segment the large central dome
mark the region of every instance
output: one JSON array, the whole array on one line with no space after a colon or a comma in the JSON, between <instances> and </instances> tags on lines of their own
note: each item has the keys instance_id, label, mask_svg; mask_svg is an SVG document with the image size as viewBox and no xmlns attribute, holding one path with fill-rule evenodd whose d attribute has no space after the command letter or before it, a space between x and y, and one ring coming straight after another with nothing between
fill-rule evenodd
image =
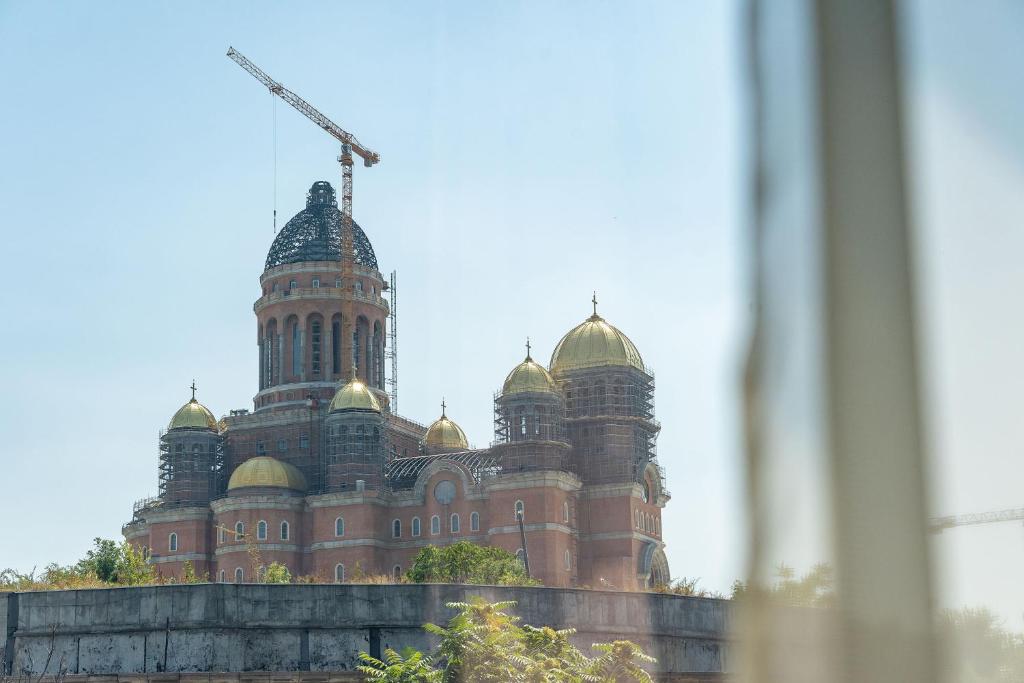
<instances>
[{"instance_id":1,"label":"large central dome","mask_svg":"<svg viewBox=\"0 0 1024 683\"><path fill-rule=\"evenodd\" d=\"M342 214L338 207L334 188L327 181L319 181L313 184L307 196L306 208L294 215L276 236L266 259L266 269L285 264L309 261L341 261L341 236ZM353 221L353 245L356 263L377 270L378 266L371 243L359 225Z\"/></svg>"}]
</instances>

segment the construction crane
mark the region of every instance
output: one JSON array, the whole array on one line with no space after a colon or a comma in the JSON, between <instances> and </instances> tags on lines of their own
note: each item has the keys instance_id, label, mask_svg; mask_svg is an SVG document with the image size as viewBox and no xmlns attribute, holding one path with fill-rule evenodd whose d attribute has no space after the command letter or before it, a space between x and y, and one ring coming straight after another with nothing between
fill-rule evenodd
<instances>
[{"instance_id":1,"label":"construction crane","mask_svg":"<svg viewBox=\"0 0 1024 683\"><path fill-rule=\"evenodd\" d=\"M947 529L963 526L968 526L1024 520L1024 508L1020 508L981 513L976 513L953 516L946 516L929 519L929 530L933 533L940 533Z\"/></svg>"},{"instance_id":2,"label":"construction crane","mask_svg":"<svg viewBox=\"0 0 1024 683\"><path fill-rule=\"evenodd\" d=\"M342 358L352 358L352 340L351 326L353 321L352 300L354 283L353 272L355 257L353 244L352 187L353 153L361 157L367 168L381 161L379 154L362 145L354 136L340 127L299 96L273 79L233 47L229 47L227 55L272 92L316 124L341 143L341 151L338 157L342 171L342 198L341 261L343 286L347 289L342 298ZM342 363L343 372L350 364ZM353 365L352 374L355 379L355 369ZM370 369L366 368L368 379Z\"/></svg>"}]
</instances>

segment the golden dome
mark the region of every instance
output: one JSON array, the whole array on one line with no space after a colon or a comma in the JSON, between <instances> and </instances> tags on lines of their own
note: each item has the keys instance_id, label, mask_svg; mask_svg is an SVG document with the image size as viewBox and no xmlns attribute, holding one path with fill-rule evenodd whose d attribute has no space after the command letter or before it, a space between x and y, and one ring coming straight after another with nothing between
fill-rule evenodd
<instances>
[{"instance_id":1,"label":"golden dome","mask_svg":"<svg viewBox=\"0 0 1024 683\"><path fill-rule=\"evenodd\" d=\"M468 441L463 430L446 416L444 404L442 402L442 416L429 427L424 437L424 443L427 447L450 449L468 449Z\"/></svg>"},{"instance_id":2,"label":"golden dome","mask_svg":"<svg viewBox=\"0 0 1024 683\"><path fill-rule=\"evenodd\" d=\"M257 456L246 461L237 467L232 474L227 487L229 491L236 489L255 487L269 487L290 489L304 492L307 486L304 475L295 467L268 456Z\"/></svg>"},{"instance_id":3,"label":"golden dome","mask_svg":"<svg viewBox=\"0 0 1024 683\"><path fill-rule=\"evenodd\" d=\"M181 428L202 429L209 429L217 431L218 427L217 422L211 411L201 404L193 397L190 401L181 407L173 416L168 426L169 430Z\"/></svg>"},{"instance_id":4,"label":"golden dome","mask_svg":"<svg viewBox=\"0 0 1024 683\"><path fill-rule=\"evenodd\" d=\"M342 410L362 410L380 413L381 409L380 402L367 385L357 379L353 379L338 390L331 401L329 409L330 412Z\"/></svg>"},{"instance_id":5,"label":"golden dome","mask_svg":"<svg viewBox=\"0 0 1024 683\"><path fill-rule=\"evenodd\" d=\"M595 312L590 318L568 332L556 346L552 355L550 366L551 373L556 375L566 371L606 366L630 366L643 371L644 367L640 354L633 343L619 330L597 315L595 303Z\"/></svg>"},{"instance_id":6,"label":"golden dome","mask_svg":"<svg viewBox=\"0 0 1024 683\"><path fill-rule=\"evenodd\" d=\"M506 396L521 393L557 392L557 387L553 379L546 369L534 361L528 354L525 360L514 368L505 379L502 390L502 395Z\"/></svg>"}]
</instances>

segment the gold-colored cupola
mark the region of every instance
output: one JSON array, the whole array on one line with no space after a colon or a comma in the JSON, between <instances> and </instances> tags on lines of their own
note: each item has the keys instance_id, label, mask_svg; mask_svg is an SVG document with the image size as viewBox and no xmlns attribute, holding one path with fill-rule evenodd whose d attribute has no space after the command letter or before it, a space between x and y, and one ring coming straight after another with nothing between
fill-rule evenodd
<instances>
[{"instance_id":1,"label":"gold-colored cupola","mask_svg":"<svg viewBox=\"0 0 1024 683\"><path fill-rule=\"evenodd\" d=\"M424 445L430 449L461 450L468 449L468 441L464 432L456 423L448 418L446 414L446 404L442 400L442 415L427 429L423 441Z\"/></svg>"},{"instance_id":2,"label":"gold-colored cupola","mask_svg":"<svg viewBox=\"0 0 1024 683\"><path fill-rule=\"evenodd\" d=\"M568 332L560 341L555 348L551 358L550 368L551 374L556 376L568 371L608 366L622 366L631 367L644 371L644 365L640 353L628 337L596 313L597 302L595 293L593 301L594 312L588 319Z\"/></svg>"}]
</instances>

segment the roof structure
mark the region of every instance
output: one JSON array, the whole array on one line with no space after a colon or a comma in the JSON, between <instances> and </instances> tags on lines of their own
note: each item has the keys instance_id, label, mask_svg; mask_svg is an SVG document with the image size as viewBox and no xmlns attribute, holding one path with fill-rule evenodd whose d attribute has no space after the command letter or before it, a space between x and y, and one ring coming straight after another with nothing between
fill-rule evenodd
<instances>
[{"instance_id":1,"label":"roof structure","mask_svg":"<svg viewBox=\"0 0 1024 683\"><path fill-rule=\"evenodd\" d=\"M465 451L461 452L418 456L394 459L386 467L385 476L392 490L407 490L413 488L421 472L434 463L440 461L452 461L468 469L475 481L480 481L499 472L500 468L498 459L487 455L485 451Z\"/></svg>"},{"instance_id":2,"label":"roof structure","mask_svg":"<svg viewBox=\"0 0 1024 683\"><path fill-rule=\"evenodd\" d=\"M312 185L307 196L306 208L291 218L274 239L265 263L266 269L285 264L312 261L341 261L341 238L342 214L338 207L334 188L327 181L318 181ZM353 221L353 247L356 263L377 270L378 266L373 247L361 227Z\"/></svg>"}]
</instances>

